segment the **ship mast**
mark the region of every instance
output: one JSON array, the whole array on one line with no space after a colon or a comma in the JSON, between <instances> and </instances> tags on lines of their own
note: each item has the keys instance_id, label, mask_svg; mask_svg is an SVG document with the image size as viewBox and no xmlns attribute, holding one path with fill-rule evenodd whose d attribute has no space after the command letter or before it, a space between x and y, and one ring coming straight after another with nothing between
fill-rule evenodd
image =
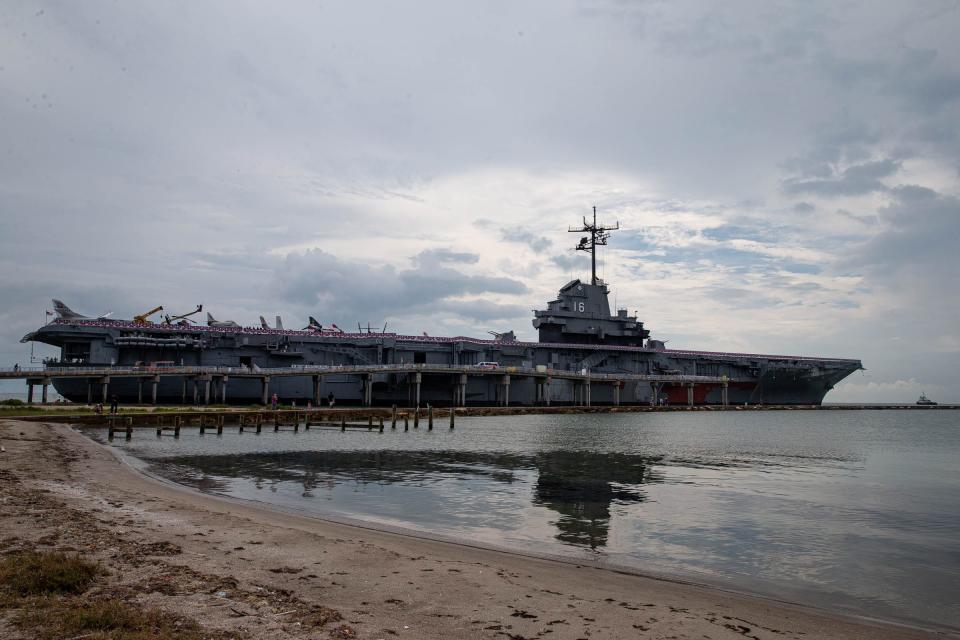
<instances>
[{"instance_id":1,"label":"ship mast","mask_svg":"<svg viewBox=\"0 0 960 640\"><path fill-rule=\"evenodd\" d=\"M568 232L589 232L591 235L582 237L575 250L589 252L591 256L591 284L597 285L598 281L596 273L596 248L599 244L605 246L609 237L609 231L619 230L619 221L613 226L608 226L598 225L596 217L596 206L594 206L592 223L588 222L586 217L583 218L583 226L580 228L568 228Z\"/></svg>"}]
</instances>

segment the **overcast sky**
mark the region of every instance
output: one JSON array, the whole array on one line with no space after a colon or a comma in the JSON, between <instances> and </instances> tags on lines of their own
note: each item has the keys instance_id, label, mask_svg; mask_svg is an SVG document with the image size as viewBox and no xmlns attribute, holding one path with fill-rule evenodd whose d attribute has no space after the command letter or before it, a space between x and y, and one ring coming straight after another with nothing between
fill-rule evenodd
<instances>
[{"instance_id":1,"label":"overcast sky","mask_svg":"<svg viewBox=\"0 0 960 640\"><path fill-rule=\"evenodd\" d=\"M254 325L261 313L298 329L309 315L347 327L367 322L400 332L486 336L486 330L515 329L521 338L535 339L531 316L571 277L589 277L589 264L566 229L597 205L602 220L621 223L601 261L614 301L638 313L654 336L674 347L862 358L865 368L828 395L827 401L914 401L921 391L940 401L960 401L960 244L960 9L956 0L777 1L393 2L6 2L0 3L0 365L27 364L30 350L18 340L41 323L54 296L84 313L131 317L158 304L181 313L201 303L217 317Z\"/></svg>"}]
</instances>

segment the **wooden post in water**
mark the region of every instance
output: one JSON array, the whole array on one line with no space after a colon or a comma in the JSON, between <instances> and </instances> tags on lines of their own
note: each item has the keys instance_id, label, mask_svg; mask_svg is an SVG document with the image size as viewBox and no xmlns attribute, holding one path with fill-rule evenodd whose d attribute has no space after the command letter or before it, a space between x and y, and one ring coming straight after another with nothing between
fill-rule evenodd
<instances>
[{"instance_id":1,"label":"wooden post in water","mask_svg":"<svg viewBox=\"0 0 960 640\"><path fill-rule=\"evenodd\" d=\"M262 426L262 414L258 412L257 414L256 421L256 429L255 433L258 434L262 433L261 432Z\"/></svg>"},{"instance_id":2,"label":"wooden post in water","mask_svg":"<svg viewBox=\"0 0 960 640\"><path fill-rule=\"evenodd\" d=\"M340 424L341 428L341 432L345 432L346 430L346 420L344 416L341 416L341 420Z\"/></svg>"},{"instance_id":3,"label":"wooden post in water","mask_svg":"<svg viewBox=\"0 0 960 640\"><path fill-rule=\"evenodd\" d=\"M220 414L217 418L217 435L222 435L224 426L224 415Z\"/></svg>"},{"instance_id":4,"label":"wooden post in water","mask_svg":"<svg viewBox=\"0 0 960 640\"><path fill-rule=\"evenodd\" d=\"M405 412L404 417L404 430L405 432L409 431L409 414Z\"/></svg>"},{"instance_id":5,"label":"wooden post in water","mask_svg":"<svg viewBox=\"0 0 960 640\"><path fill-rule=\"evenodd\" d=\"M182 416L175 416L174 433L175 438L179 438L182 421Z\"/></svg>"},{"instance_id":6,"label":"wooden post in water","mask_svg":"<svg viewBox=\"0 0 960 640\"><path fill-rule=\"evenodd\" d=\"M432 404L428 404L427 410L428 412L428 430L432 431L433 427L433 409Z\"/></svg>"},{"instance_id":7,"label":"wooden post in water","mask_svg":"<svg viewBox=\"0 0 960 640\"><path fill-rule=\"evenodd\" d=\"M382 433L384 432L384 421L382 417L378 417L379 425L379 432Z\"/></svg>"},{"instance_id":8,"label":"wooden post in water","mask_svg":"<svg viewBox=\"0 0 960 640\"><path fill-rule=\"evenodd\" d=\"M417 404L415 408L414 417L414 429L417 429L419 426L419 404Z\"/></svg>"},{"instance_id":9,"label":"wooden post in water","mask_svg":"<svg viewBox=\"0 0 960 640\"><path fill-rule=\"evenodd\" d=\"M391 422L391 429L396 429L397 419L397 405L393 403L392 407Z\"/></svg>"},{"instance_id":10,"label":"wooden post in water","mask_svg":"<svg viewBox=\"0 0 960 640\"><path fill-rule=\"evenodd\" d=\"M276 433L279 429L280 423L280 415L279 411L274 411L274 430Z\"/></svg>"},{"instance_id":11,"label":"wooden post in water","mask_svg":"<svg viewBox=\"0 0 960 640\"><path fill-rule=\"evenodd\" d=\"M245 416L241 413L239 416L239 429L238 433L243 433L244 429L244 420Z\"/></svg>"},{"instance_id":12,"label":"wooden post in water","mask_svg":"<svg viewBox=\"0 0 960 640\"><path fill-rule=\"evenodd\" d=\"M372 429L373 425L373 416L371 415L369 416L368 417L368 431Z\"/></svg>"},{"instance_id":13,"label":"wooden post in water","mask_svg":"<svg viewBox=\"0 0 960 640\"><path fill-rule=\"evenodd\" d=\"M204 435L205 433L205 425L204 416L201 414L199 417L199 431L200 435Z\"/></svg>"},{"instance_id":14,"label":"wooden post in water","mask_svg":"<svg viewBox=\"0 0 960 640\"><path fill-rule=\"evenodd\" d=\"M449 427L452 431L455 427L455 418L456 410L455 406L450 408L449 423Z\"/></svg>"}]
</instances>

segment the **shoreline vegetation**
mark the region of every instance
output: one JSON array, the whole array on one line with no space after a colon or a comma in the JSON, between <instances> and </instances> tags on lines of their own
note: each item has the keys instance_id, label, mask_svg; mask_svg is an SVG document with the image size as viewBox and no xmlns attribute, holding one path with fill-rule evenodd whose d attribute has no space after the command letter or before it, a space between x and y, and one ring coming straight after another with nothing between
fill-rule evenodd
<instances>
[{"instance_id":1,"label":"shoreline vegetation","mask_svg":"<svg viewBox=\"0 0 960 640\"><path fill-rule=\"evenodd\" d=\"M324 521L199 494L144 476L118 460L108 450L65 425L0 418L0 634L0 638L166 639L171 638L486 638L572 640L583 638L707 638L712 639L859 638L875 640L946 637L950 634L881 623L695 585L481 549Z\"/></svg>"}]
</instances>

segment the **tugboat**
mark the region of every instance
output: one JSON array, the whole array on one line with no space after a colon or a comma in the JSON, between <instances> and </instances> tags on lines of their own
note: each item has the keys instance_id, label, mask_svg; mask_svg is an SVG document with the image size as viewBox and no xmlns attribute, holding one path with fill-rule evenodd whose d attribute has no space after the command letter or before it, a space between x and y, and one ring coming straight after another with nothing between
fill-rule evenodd
<instances>
[{"instance_id":1,"label":"tugboat","mask_svg":"<svg viewBox=\"0 0 960 640\"><path fill-rule=\"evenodd\" d=\"M937 405L938 403L930 399L926 396L924 391L920 396L916 403L918 405Z\"/></svg>"}]
</instances>

